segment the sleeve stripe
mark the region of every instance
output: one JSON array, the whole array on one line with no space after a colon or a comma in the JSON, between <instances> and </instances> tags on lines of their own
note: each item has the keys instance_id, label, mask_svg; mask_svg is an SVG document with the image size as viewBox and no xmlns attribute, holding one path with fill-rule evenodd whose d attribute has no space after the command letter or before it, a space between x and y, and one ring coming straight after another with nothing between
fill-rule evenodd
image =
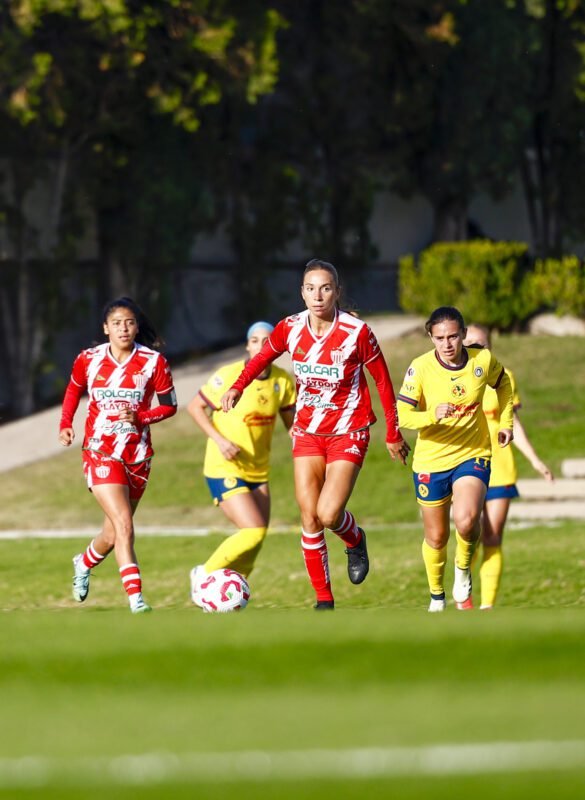
<instances>
[{"instance_id":1,"label":"sleeve stripe","mask_svg":"<svg viewBox=\"0 0 585 800\"><path fill-rule=\"evenodd\" d=\"M205 402L211 409L215 411L219 410L219 408L212 403L201 390L199 390L199 394Z\"/></svg>"},{"instance_id":2,"label":"sleeve stripe","mask_svg":"<svg viewBox=\"0 0 585 800\"><path fill-rule=\"evenodd\" d=\"M418 406L418 401L412 399L401 394L398 394L397 399L402 401L414 407Z\"/></svg>"},{"instance_id":3,"label":"sleeve stripe","mask_svg":"<svg viewBox=\"0 0 585 800\"><path fill-rule=\"evenodd\" d=\"M505 371L503 367L501 371L501 372L496 382L493 386L492 388L497 389L505 373Z\"/></svg>"}]
</instances>

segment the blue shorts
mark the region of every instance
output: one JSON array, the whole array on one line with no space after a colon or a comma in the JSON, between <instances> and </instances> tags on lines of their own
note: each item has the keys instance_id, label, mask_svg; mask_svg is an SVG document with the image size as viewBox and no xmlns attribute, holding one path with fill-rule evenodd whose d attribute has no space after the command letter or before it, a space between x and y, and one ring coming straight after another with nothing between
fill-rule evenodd
<instances>
[{"instance_id":1,"label":"blue shorts","mask_svg":"<svg viewBox=\"0 0 585 800\"><path fill-rule=\"evenodd\" d=\"M237 478L232 476L224 478L211 478L204 476L215 505L219 505L224 500L234 495L253 491L268 482L267 481L259 482L253 482L247 481L241 478Z\"/></svg>"},{"instance_id":2,"label":"blue shorts","mask_svg":"<svg viewBox=\"0 0 585 800\"><path fill-rule=\"evenodd\" d=\"M499 486L489 486L486 496L486 502L490 500L506 498L512 499L513 498L519 497L519 492L515 484L511 485Z\"/></svg>"},{"instance_id":3,"label":"blue shorts","mask_svg":"<svg viewBox=\"0 0 585 800\"><path fill-rule=\"evenodd\" d=\"M413 477L417 502L421 505L428 506L443 505L450 500L452 493L452 486L457 479L466 476L471 476L479 479L488 487L491 469L491 460L487 458L472 458L463 462L453 469L434 473L413 473Z\"/></svg>"}]
</instances>

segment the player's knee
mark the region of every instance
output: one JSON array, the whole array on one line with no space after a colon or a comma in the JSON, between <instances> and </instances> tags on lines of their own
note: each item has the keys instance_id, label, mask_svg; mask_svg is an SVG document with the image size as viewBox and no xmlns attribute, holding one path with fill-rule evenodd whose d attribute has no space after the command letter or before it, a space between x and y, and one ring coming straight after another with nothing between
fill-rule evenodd
<instances>
[{"instance_id":1,"label":"player's knee","mask_svg":"<svg viewBox=\"0 0 585 800\"><path fill-rule=\"evenodd\" d=\"M462 511L454 512L453 518L456 529L465 539L469 539L478 538L473 534L479 534L479 513L476 513L472 510L466 510Z\"/></svg>"}]
</instances>

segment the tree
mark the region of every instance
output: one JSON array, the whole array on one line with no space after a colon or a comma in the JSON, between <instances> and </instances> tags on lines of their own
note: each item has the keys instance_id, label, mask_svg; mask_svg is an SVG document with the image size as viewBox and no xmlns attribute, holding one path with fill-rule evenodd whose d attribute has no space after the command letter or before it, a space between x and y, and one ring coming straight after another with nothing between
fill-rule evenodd
<instances>
[{"instance_id":1,"label":"tree","mask_svg":"<svg viewBox=\"0 0 585 800\"><path fill-rule=\"evenodd\" d=\"M205 109L218 102L228 86L251 102L272 86L276 68L272 45L276 15L259 2L248 3L243 11L235 2L209 2L205 0L160 0L146 5L136 0L105 2L98 0L14 0L0 11L0 113L12 120L22 134L33 142L36 175L48 164L54 164L55 186L50 236L44 238L41 256L52 260L53 290L62 304L67 298L58 275L69 268L70 260L62 256L70 241L62 210L81 206L80 195L98 227L98 274L101 299L138 285L148 287L154 275L159 279L172 260L185 254L197 228L197 220L189 203L184 202L187 176L192 174L193 157L184 143L186 136L195 136ZM23 342L28 335L23 323L36 325L33 341L45 340L48 327L34 311L37 303L30 280L18 282L30 267L32 252L21 247L2 286L4 307L14 305L14 286L18 284L24 310L13 336ZM37 347L18 352L9 347L7 354L13 371L33 385ZM146 178L143 167L172 162L175 175L186 176L181 186L170 185L155 167ZM20 399L14 413L27 413L32 409ZM155 147L169 147L174 151L161 157ZM34 395L30 386L25 397ZM168 249L169 237L175 245Z\"/></svg>"}]
</instances>

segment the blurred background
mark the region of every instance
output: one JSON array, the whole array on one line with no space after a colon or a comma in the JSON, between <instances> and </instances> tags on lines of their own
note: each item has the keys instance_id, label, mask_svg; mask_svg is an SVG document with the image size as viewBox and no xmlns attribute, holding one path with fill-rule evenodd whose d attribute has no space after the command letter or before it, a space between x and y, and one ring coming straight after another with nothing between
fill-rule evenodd
<instances>
[{"instance_id":1,"label":"blurred background","mask_svg":"<svg viewBox=\"0 0 585 800\"><path fill-rule=\"evenodd\" d=\"M303 263L315 255L336 263L346 287L346 304L364 314L387 311L427 314L435 305L454 303L476 321L502 331L524 331L536 314L550 312L578 319L585 317L585 274L582 259L585 234L585 7L579 0L303 0L274 2L217 0L6 0L0 7L0 413L2 423L60 402L74 355L99 337L101 306L122 293L135 297L163 333L172 364L240 341L251 318L277 318L300 309L299 285Z\"/></svg>"}]
</instances>

